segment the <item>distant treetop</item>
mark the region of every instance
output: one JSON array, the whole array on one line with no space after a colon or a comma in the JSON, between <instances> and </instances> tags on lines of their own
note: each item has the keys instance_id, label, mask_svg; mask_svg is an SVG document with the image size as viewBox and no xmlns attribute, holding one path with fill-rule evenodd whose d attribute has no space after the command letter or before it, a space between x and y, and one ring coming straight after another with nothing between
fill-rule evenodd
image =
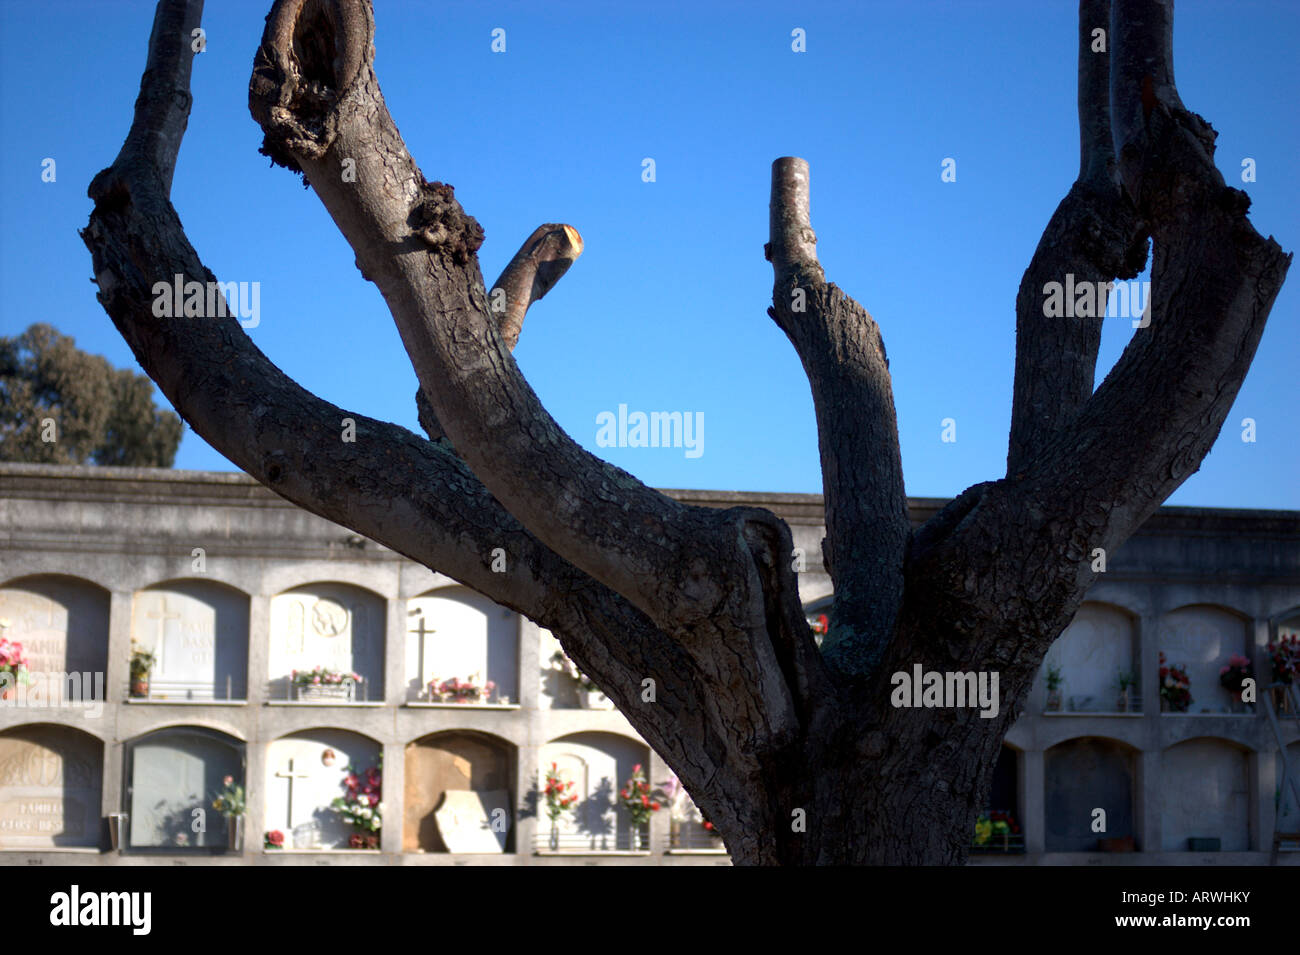
<instances>
[{"instance_id":1,"label":"distant treetop","mask_svg":"<svg viewBox=\"0 0 1300 955\"><path fill-rule=\"evenodd\" d=\"M103 357L78 350L72 337L65 336L49 325L38 322L16 337L0 337L0 459L7 462L171 467L180 442L183 426L176 413L153 404L153 384L148 377L129 369L116 369Z\"/></svg>"}]
</instances>

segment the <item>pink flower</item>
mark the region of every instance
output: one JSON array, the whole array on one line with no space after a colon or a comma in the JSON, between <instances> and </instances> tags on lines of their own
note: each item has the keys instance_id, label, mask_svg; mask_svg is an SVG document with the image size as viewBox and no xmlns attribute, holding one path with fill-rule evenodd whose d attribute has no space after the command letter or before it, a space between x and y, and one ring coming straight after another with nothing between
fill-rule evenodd
<instances>
[{"instance_id":1,"label":"pink flower","mask_svg":"<svg viewBox=\"0 0 1300 955\"><path fill-rule=\"evenodd\" d=\"M223 778L223 786L230 787L233 783L233 776L228 775Z\"/></svg>"}]
</instances>

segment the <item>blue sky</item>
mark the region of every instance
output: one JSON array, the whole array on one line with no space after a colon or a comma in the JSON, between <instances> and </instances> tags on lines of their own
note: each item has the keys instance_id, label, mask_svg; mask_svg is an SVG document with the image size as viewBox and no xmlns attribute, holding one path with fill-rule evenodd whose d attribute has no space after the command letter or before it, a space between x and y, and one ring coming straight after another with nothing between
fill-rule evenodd
<instances>
[{"instance_id":1,"label":"blue sky","mask_svg":"<svg viewBox=\"0 0 1300 955\"><path fill-rule=\"evenodd\" d=\"M1011 401L1016 289L1046 221L1077 174L1074 2L664 3L382 2L377 9L377 72L391 111L427 178L449 182L487 232L480 262L490 283L524 238L542 221L571 222L585 238L585 255L529 316L515 357L553 416L575 439L653 486L803 492L821 491L812 397L793 349L767 316L773 276L764 256L771 160L797 154L811 162L813 223L827 274L880 321L891 361L908 493L950 497L973 483L1003 476ZM222 281L261 282L258 346L304 386L346 408L417 429L414 374L376 288L359 277L352 254L312 192L257 153L261 133L247 112L247 81L269 1L210 0L204 18L208 48L195 59L193 108L172 197L198 253ZM89 255L77 235L91 211L86 185L115 156L130 121L152 19L152 2L0 2L0 331L9 335L44 320L121 366L135 361L94 298ZM1297 187L1300 6L1290 2L1182 2L1176 15L1176 71L1183 100L1219 130L1218 166L1239 186L1241 159L1256 160L1252 222L1293 251L1300 243ZM1300 274L1293 274L1277 301L1255 362L1215 449L1170 504L1300 509L1300 423L1295 415ZM631 410L704 413L704 454L688 458L682 448L597 448L596 416L623 403ZM230 470L228 462L187 429L175 466ZM1098 370L1104 376L1133 331L1126 319L1107 322ZM1240 419L1255 418L1257 441L1242 442ZM43 158L57 160L57 182L41 182ZM491 31L506 29L506 53L491 52ZM791 51L793 28L806 30L807 52ZM956 442L941 441L942 419L956 419ZM956 159L956 182L941 182L941 162ZM656 182L642 182L642 159L655 159Z\"/></svg>"}]
</instances>

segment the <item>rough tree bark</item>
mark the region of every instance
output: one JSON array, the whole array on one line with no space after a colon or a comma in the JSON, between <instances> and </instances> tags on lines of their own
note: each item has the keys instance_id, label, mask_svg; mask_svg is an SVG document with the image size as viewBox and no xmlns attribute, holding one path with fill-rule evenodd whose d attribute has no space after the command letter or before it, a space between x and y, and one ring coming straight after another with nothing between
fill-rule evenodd
<instances>
[{"instance_id":1,"label":"rough tree bark","mask_svg":"<svg viewBox=\"0 0 1300 955\"><path fill-rule=\"evenodd\" d=\"M155 319L154 282L215 281L189 243L168 194L190 107L191 32L201 19L202 0L160 0L132 128L117 159L90 184L95 207L85 232L103 305L145 369L198 434L277 494L466 584L548 628L675 771L740 864L962 863L989 786L991 765L1048 648L1071 619L1093 579L1092 550L1113 551L1196 469L1217 436L1249 365L1291 257L1250 227L1245 194L1227 186L1212 162L1214 131L1180 103L1172 75L1172 2L1085 0L1079 6L1080 175L1048 224L1016 298L1017 358L1007 476L969 489L915 533L909 527L889 370L880 329L863 308L826 279L816 257L807 162L789 157L774 162L768 256L775 270L772 317L792 341L810 380L819 425L827 530L823 553L835 588L829 635L820 651L802 616L788 527L760 508L702 509L675 502L583 450L548 416L510 355L529 306L548 291L582 250L573 227L546 223L527 240L491 291L483 283L476 254L484 234L446 185L423 177L387 110L374 71L374 20L369 0L277 0L268 18L250 82L250 110L265 132L263 153L307 178L387 302L420 382L421 421L431 440L332 405L298 387L260 353L233 317ZM1044 318L1041 286L1052 280L1106 281L1139 273L1154 239L1151 317L1099 388L1092 388L1101 321ZM892 673L924 671L997 671L1002 699L995 719L971 709L894 707ZM1092 53L1093 29L1106 29L1110 52ZM342 418L356 419L356 442L340 441ZM506 550L507 573L490 572L493 549ZM645 678L657 683L654 703L640 697Z\"/></svg>"}]
</instances>

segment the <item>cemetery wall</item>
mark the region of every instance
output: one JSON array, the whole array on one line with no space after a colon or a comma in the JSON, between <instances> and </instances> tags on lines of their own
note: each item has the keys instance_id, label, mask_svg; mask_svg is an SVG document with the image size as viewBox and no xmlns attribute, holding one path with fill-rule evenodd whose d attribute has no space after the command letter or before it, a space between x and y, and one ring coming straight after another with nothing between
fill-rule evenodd
<instances>
[{"instance_id":1,"label":"cemetery wall","mask_svg":"<svg viewBox=\"0 0 1300 955\"><path fill-rule=\"evenodd\" d=\"M619 713L564 672L551 634L451 580L278 498L242 474L2 464L0 468L0 632L23 645L35 680L0 706L0 864L505 864L727 864L727 858L684 795L640 829L613 803L638 763L657 786L672 774ZM982 840L972 864L1260 864L1270 861L1274 826L1300 831L1300 805L1275 796L1282 780L1278 746L1263 707L1245 708L1218 685L1218 670L1230 654L1245 654L1267 678L1266 643L1300 629L1300 514L1166 507L1113 556L1073 624L1053 647L996 766L989 809L1008 814L1013 831ZM820 496L675 490L666 493L694 505L768 507L788 522L806 561L799 584L811 617L824 606L831 584L821 564L822 510ZM1157 682L1161 652L1190 674L1193 702L1186 713L1161 712ZM581 799L554 829L537 806L542 776L552 763ZM383 814L371 848L330 804L349 790ZM210 803L228 775L246 788L243 833L233 833ZM494 684L486 700L459 704L437 695L450 679ZM294 687L294 673L321 666L356 678L334 688ZM1281 723L1293 773L1300 772L1300 732L1286 719ZM147 686L132 676L132 647L153 653ZM913 498L913 520L924 521L946 502ZM1059 694L1049 694L1045 678L1049 666L1064 674ZM1122 700L1115 680L1129 670L1138 681ZM282 832L285 848L264 848L264 835ZM80 685L45 674L90 674ZM1094 828L1097 807L1107 808L1104 834Z\"/></svg>"}]
</instances>

